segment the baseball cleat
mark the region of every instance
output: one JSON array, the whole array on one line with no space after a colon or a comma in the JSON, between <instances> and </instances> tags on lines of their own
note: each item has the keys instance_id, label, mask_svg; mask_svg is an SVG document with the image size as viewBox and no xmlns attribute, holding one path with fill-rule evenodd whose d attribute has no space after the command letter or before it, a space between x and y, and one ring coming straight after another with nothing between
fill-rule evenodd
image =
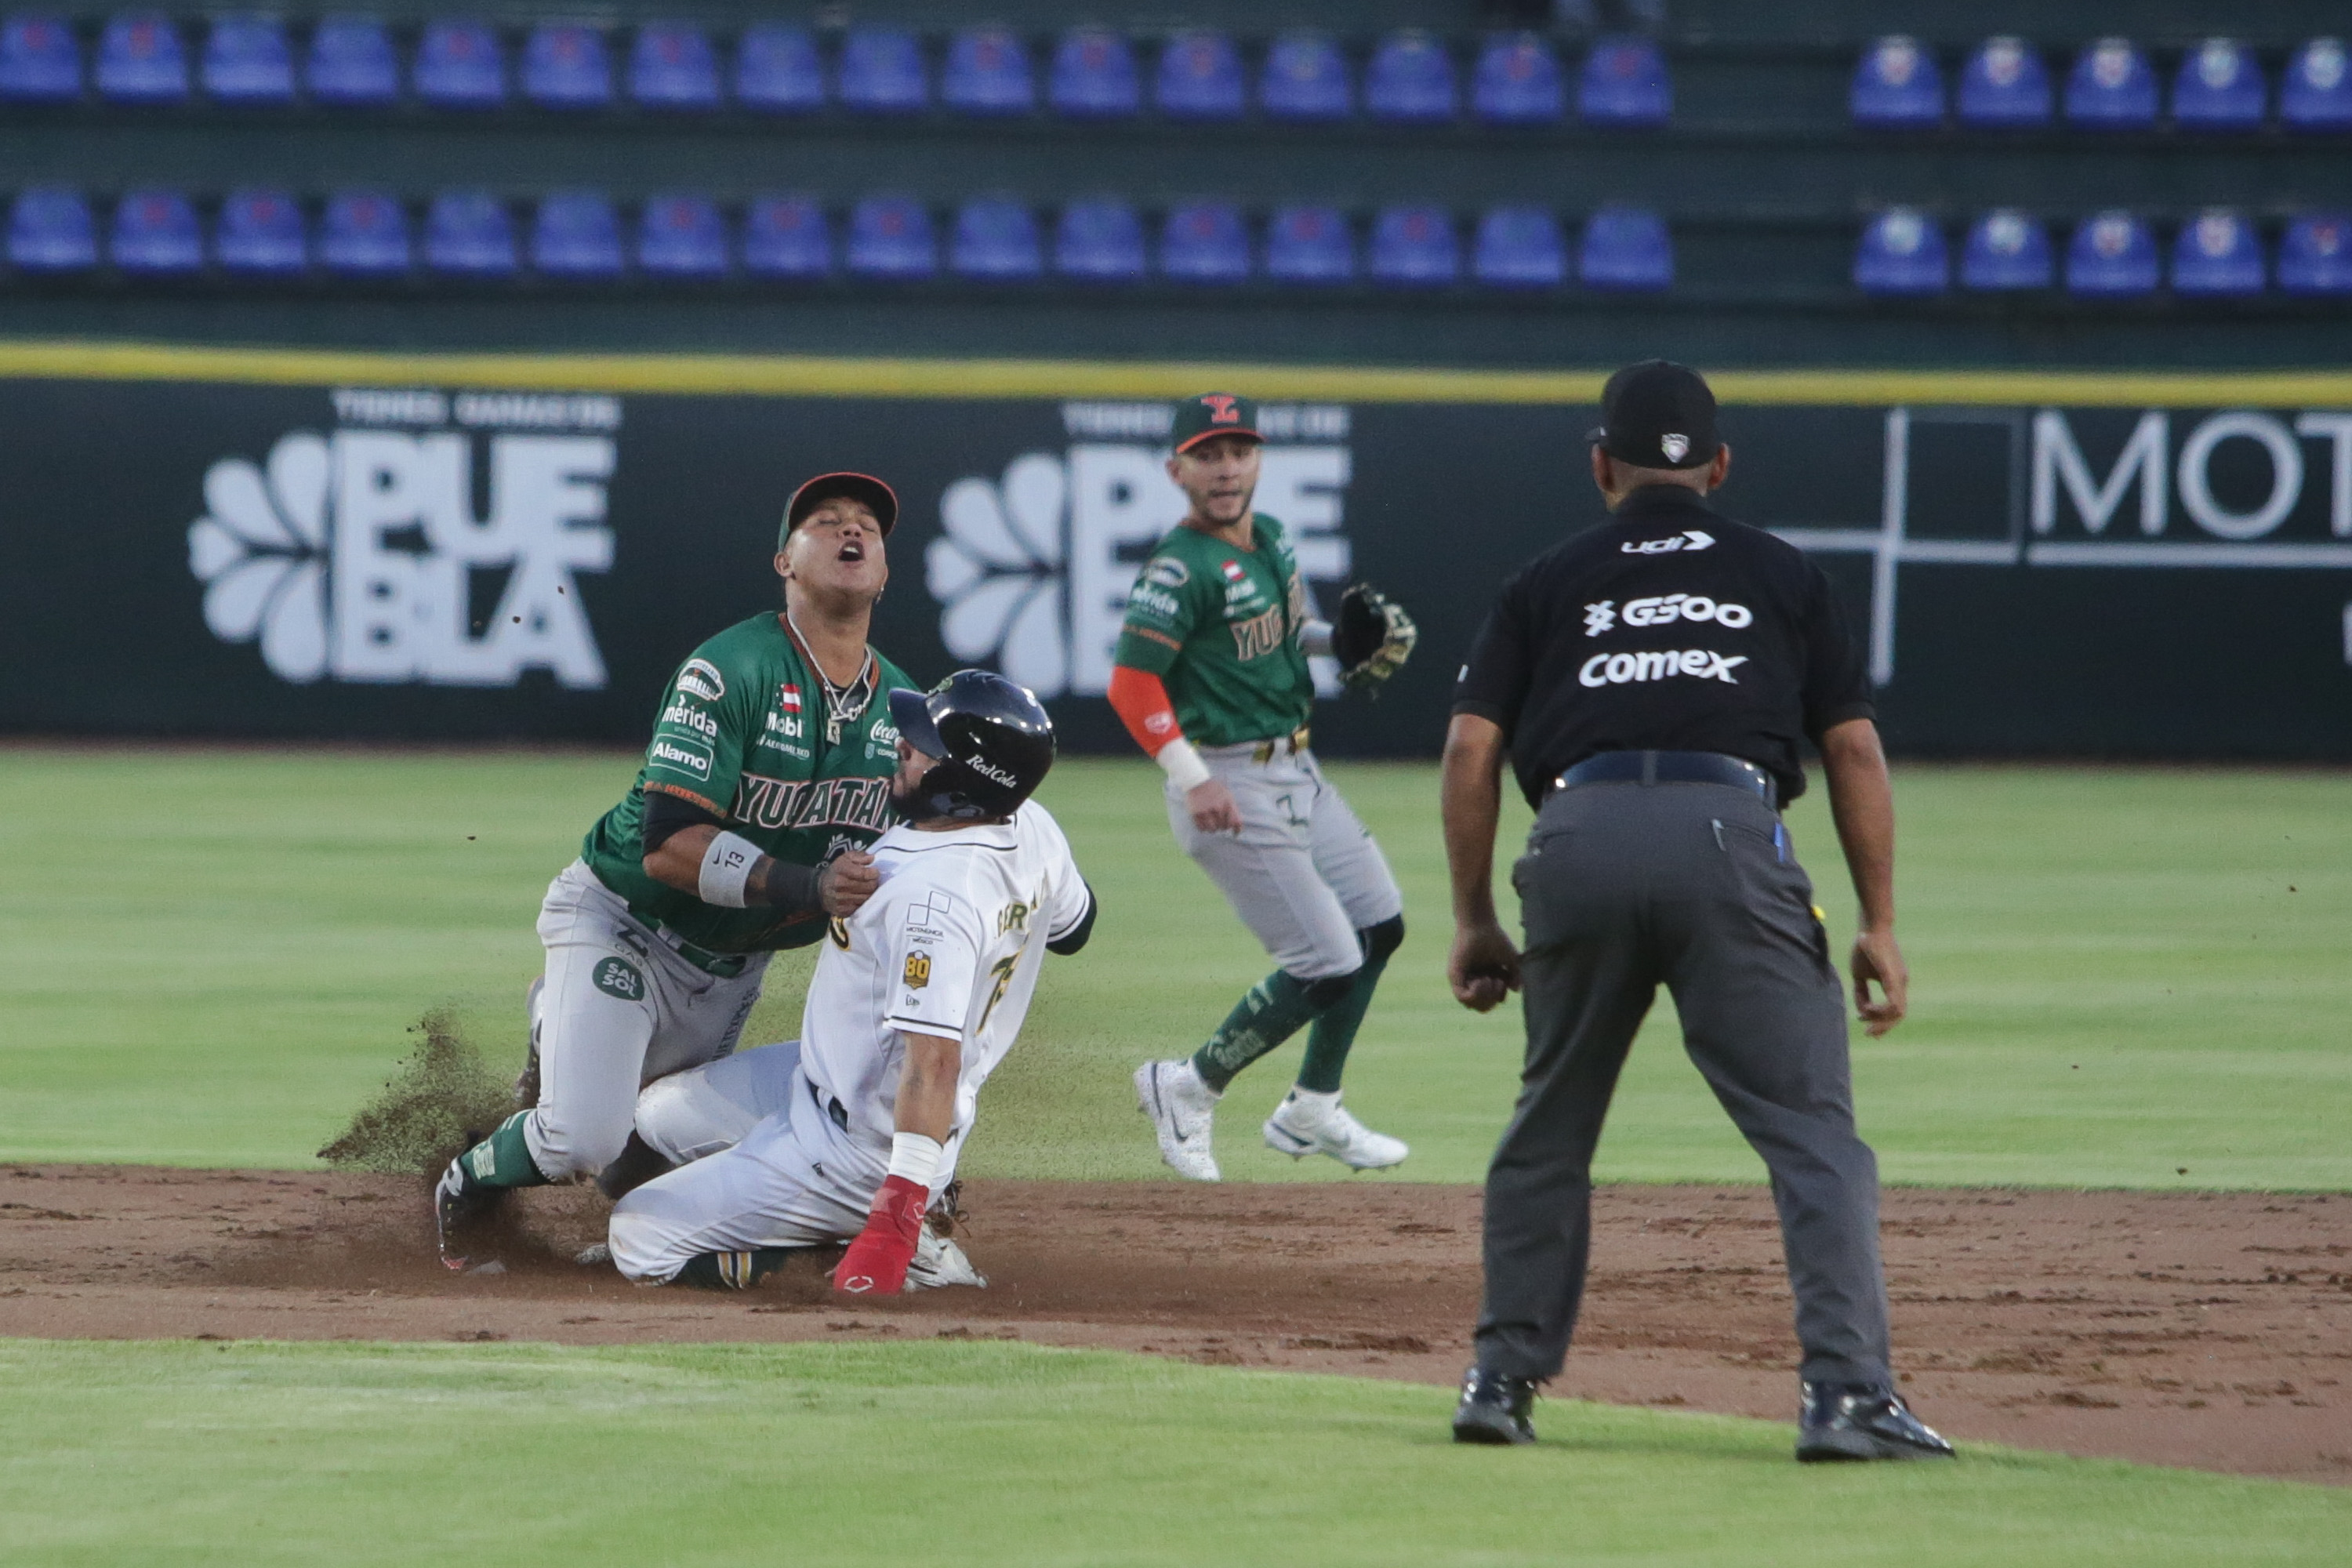
<instances>
[{"instance_id":1,"label":"baseball cleat","mask_svg":"<svg viewBox=\"0 0 2352 1568\"><path fill-rule=\"evenodd\" d=\"M461 1159L453 1159L438 1181L433 1194L439 1258L445 1266L454 1271L464 1271L471 1261L458 1244L461 1232L473 1221L492 1208L503 1192L473 1185L463 1167Z\"/></svg>"},{"instance_id":2,"label":"baseball cleat","mask_svg":"<svg viewBox=\"0 0 2352 1568\"><path fill-rule=\"evenodd\" d=\"M1802 1403L1796 1458L1801 1462L1862 1461L1883 1459L1952 1458L1956 1453L1951 1444L1916 1417L1895 1390L1884 1384L1842 1384L1801 1383Z\"/></svg>"},{"instance_id":3,"label":"baseball cleat","mask_svg":"<svg viewBox=\"0 0 2352 1568\"><path fill-rule=\"evenodd\" d=\"M1328 1154L1354 1170L1387 1169L1402 1163L1410 1152L1405 1142L1368 1129L1344 1108L1337 1092L1327 1095L1293 1089L1263 1125L1264 1140L1270 1148L1297 1159L1316 1153Z\"/></svg>"},{"instance_id":4,"label":"baseball cleat","mask_svg":"<svg viewBox=\"0 0 2352 1568\"><path fill-rule=\"evenodd\" d=\"M1453 1422L1453 1435L1457 1443L1499 1446L1529 1444L1537 1439L1529 1418L1536 1380L1492 1372L1474 1366L1466 1372Z\"/></svg>"},{"instance_id":5,"label":"baseball cleat","mask_svg":"<svg viewBox=\"0 0 2352 1568\"><path fill-rule=\"evenodd\" d=\"M925 1226L921 1233L902 1289L906 1291L955 1286L984 1288L989 1284L955 1241Z\"/></svg>"},{"instance_id":6,"label":"baseball cleat","mask_svg":"<svg viewBox=\"0 0 2352 1568\"><path fill-rule=\"evenodd\" d=\"M1191 1060L1150 1061L1136 1069L1133 1079L1140 1109L1152 1120L1164 1163L1182 1176L1194 1181L1216 1182L1222 1179L1212 1148L1213 1115L1218 1094L1202 1082Z\"/></svg>"}]
</instances>

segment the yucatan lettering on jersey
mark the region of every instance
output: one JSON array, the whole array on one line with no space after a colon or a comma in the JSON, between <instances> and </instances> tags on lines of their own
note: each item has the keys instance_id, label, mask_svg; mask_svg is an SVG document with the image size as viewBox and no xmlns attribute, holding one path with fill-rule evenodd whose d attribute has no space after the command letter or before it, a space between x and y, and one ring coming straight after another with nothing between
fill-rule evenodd
<instances>
[{"instance_id":1,"label":"yucatan lettering on jersey","mask_svg":"<svg viewBox=\"0 0 2352 1568\"><path fill-rule=\"evenodd\" d=\"M1314 688L1299 634L1307 618L1306 587L1280 522L1261 513L1254 515L1252 548L1245 551L1180 525L1159 542L1130 591L1116 662L1161 677L1182 731L1201 744L1232 744L1290 733L1306 722Z\"/></svg>"}]
</instances>

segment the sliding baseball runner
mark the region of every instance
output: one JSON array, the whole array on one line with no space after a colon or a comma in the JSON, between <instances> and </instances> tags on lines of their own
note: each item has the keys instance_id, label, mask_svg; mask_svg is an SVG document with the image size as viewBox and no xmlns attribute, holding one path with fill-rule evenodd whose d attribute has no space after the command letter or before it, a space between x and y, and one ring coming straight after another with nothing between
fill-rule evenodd
<instances>
[{"instance_id":1,"label":"sliding baseball runner","mask_svg":"<svg viewBox=\"0 0 2352 1568\"><path fill-rule=\"evenodd\" d=\"M464 1230L510 1189L603 1173L615 1194L631 1182L631 1120L643 1084L730 1055L759 995L770 953L821 940L827 918L853 915L878 884L866 847L887 826L897 738L881 693L913 683L866 644L870 611L888 577L885 542L898 513L889 487L867 476L835 472L807 481L788 502L774 556L784 604L711 637L679 668L665 694L644 764L625 796L587 833L582 855L551 883L537 925L547 963L530 997L532 1061L517 1093L523 1109L450 1163L436 1188L436 1215L444 1262L465 1267Z\"/></svg>"},{"instance_id":2,"label":"sliding baseball runner","mask_svg":"<svg viewBox=\"0 0 2352 1568\"><path fill-rule=\"evenodd\" d=\"M1382 681L1404 663L1416 632L1402 610L1361 584L1346 590L1336 626L1310 619L1302 575L1280 522L1251 509L1261 461L1255 404L1234 394L1204 394L1178 405L1169 475L1188 498L1188 515L1156 547L1131 590L1108 695L1132 736L1162 766L1171 825L1179 844L1215 882L1276 964L1188 1059L1147 1062L1133 1075L1139 1103L1153 1122L1164 1162L1188 1179L1220 1180L1212 1143L1213 1106L1237 1073L1305 1026L1310 1035L1295 1086L1262 1127L1267 1146L1296 1158L1324 1153L1356 1170L1393 1167L1408 1155L1404 1142L1367 1129L1340 1103L1341 1071L1382 971L1404 936L1401 895L1379 847L1308 751L1309 654L1332 654L1353 688Z\"/></svg>"},{"instance_id":3,"label":"sliding baseball runner","mask_svg":"<svg viewBox=\"0 0 2352 1568\"><path fill-rule=\"evenodd\" d=\"M967 669L929 694L898 689L888 699L898 734L892 805L901 820L872 847L881 889L848 919L834 921L807 994L800 1040L750 1051L651 1085L636 1108L639 1136L677 1168L633 1190L615 1206L608 1228L611 1260L632 1280L747 1289L795 1249L849 1240L833 1277L835 1290L852 1296L931 1286L986 1284L954 1242L923 1222L950 1183L973 1126L982 1087L1015 1042L1046 952L1075 953L1089 937L1096 906L1055 820L1029 798L1054 759L1053 726L1034 697L998 674Z\"/></svg>"}]
</instances>

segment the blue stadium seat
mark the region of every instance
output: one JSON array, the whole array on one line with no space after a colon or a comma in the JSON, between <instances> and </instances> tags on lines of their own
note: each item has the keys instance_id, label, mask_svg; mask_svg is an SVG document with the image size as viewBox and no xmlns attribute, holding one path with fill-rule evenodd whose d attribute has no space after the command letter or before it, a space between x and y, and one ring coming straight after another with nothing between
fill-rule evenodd
<instances>
[{"instance_id":1,"label":"blue stadium seat","mask_svg":"<svg viewBox=\"0 0 2352 1568\"><path fill-rule=\"evenodd\" d=\"M82 61L78 39L64 19L51 15L16 13L0 24L0 102L73 101L82 93Z\"/></svg>"},{"instance_id":2,"label":"blue stadium seat","mask_svg":"<svg viewBox=\"0 0 2352 1568\"><path fill-rule=\"evenodd\" d=\"M485 25L471 20L438 19L426 24L419 43L414 70L414 82L418 97L434 107L458 109L497 108L506 103L508 88L503 48L497 36Z\"/></svg>"},{"instance_id":3,"label":"blue stadium seat","mask_svg":"<svg viewBox=\"0 0 2352 1568\"><path fill-rule=\"evenodd\" d=\"M2280 115L2284 124L2297 131L2338 132L2352 129L2352 66L2342 40L2332 37L2311 39L2297 51L2290 64L2281 89Z\"/></svg>"},{"instance_id":4,"label":"blue stadium seat","mask_svg":"<svg viewBox=\"0 0 2352 1568\"><path fill-rule=\"evenodd\" d=\"M434 197L427 213L424 250L426 265L431 270L454 276L488 279L512 276L520 269L510 216L505 204L485 190L444 191Z\"/></svg>"},{"instance_id":5,"label":"blue stadium seat","mask_svg":"<svg viewBox=\"0 0 2352 1568\"><path fill-rule=\"evenodd\" d=\"M1881 128L1932 128L1942 124L1946 109L1944 83L1934 53L1914 37L1897 35L1877 38L1864 54L1857 66L1850 91L1850 112L1855 124Z\"/></svg>"},{"instance_id":6,"label":"blue stadium seat","mask_svg":"<svg viewBox=\"0 0 2352 1568\"><path fill-rule=\"evenodd\" d=\"M1478 282L1492 287L1521 289L1558 287L1566 277L1566 251L1559 222L1549 210L1535 205L1507 205L1488 208L1480 218L1474 241L1472 272Z\"/></svg>"},{"instance_id":7,"label":"blue stadium seat","mask_svg":"<svg viewBox=\"0 0 2352 1568\"><path fill-rule=\"evenodd\" d=\"M1589 124L1623 126L1663 126L1670 121L1672 110L1672 88L1664 58L1654 42L1636 36L1598 39L1585 60L1579 85L1578 106L1580 117Z\"/></svg>"},{"instance_id":8,"label":"blue stadium seat","mask_svg":"<svg viewBox=\"0 0 2352 1568\"><path fill-rule=\"evenodd\" d=\"M2064 113L2069 124L2088 129L2111 130L2143 130L2154 127L2158 112L2158 89L2154 70L2145 53L2126 38L2110 37L2098 40L2077 56L2064 90Z\"/></svg>"},{"instance_id":9,"label":"blue stadium seat","mask_svg":"<svg viewBox=\"0 0 2352 1568\"><path fill-rule=\"evenodd\" d=\"M834 267L833 242L829 220L817 201L807 195L781 195L755 197L747 210L743 240L743 264L749 272L772 278L815 279L827 276Z\"/></svg>"},{"instance_id":10,"label":"blue stadium seat","mask_svg":"<svg viewBox=\"0 0 2352 1568\"><path fill-rule=\"evenodd\" d=\"M760 23L745 27L738 41L734 78L735 99L746 108L773 113L804 113L823 109L827 99L822 60L813 37L804 28L779 23Z\"/></svg>"},{"instance_id":11,"label":"blue stadium seat","mask_svg":"<svg viewBox=\"0 0 2352 1568\"><path fill-rule=\"evenodd\" d=\"M530 251L531 268L543 274L562 279L594 280L618 278L625 269L619 219L611 203L601 192L579 190L550 193L539 202L530 234Z\"/></svg>"},{"instance_id":12,"label":"blue stadium seat","mask_svg":"<svg viewBox=\"0 0 2352 1568\"><path fill-rule=\"evenodd\" d=\"M58 272L89 269L97 264L96 229L89 205L79 189L55 186L32 186L21 190L12 206L6 237L6 258L13 267L27 272Z\"/></svg>"},{"instance_id":13,"label":"blue stadium seat","mask_svg":"<svg viewBox=\"0 0 2352 1568\"><path fill-rule=\"evenodd\" d=\"M1365 109L1373 119L1391 122L1426 123L1451 121L1457 112L1455 72L1453 59L1440 42L1425 31L1411 30L1390 35L1377 48L1367 68L1364 91Z\"/></svg>"},{"instance_id":14,"label":"blue stadium seat","mask_svg":"<svg viewBox=\"0 0 2352 1568\"><path fill-rule=\"evenodd\" d=\"M2183 129L2204 131L2248 131L2261 128L2267 110L2267 89L2261 65L2251 50L2234 40L2215 37L2185 53L2173 86L2172 112L2176 123Z\"/></svg>"},{"instance_id":15,"label":"blue stadium seat","mask_svg":"<svg viewBox=\"0 0 2352 1568\"><path fill-rule=\"evenodd\" d=\"M1483 50L1474 69L1471 98L1473 113L1479 121L1500 124L1551 123L1559 120L1564 112L1564 90L1559 61L1549 45L1531 33L1492 38Z\"/></svg>"},{"instance_id":16,"label":"blue stadium seat","mask_svg":"<svg viewBox=\"0 0 2352 1568\"><path fill-rule=\"evenodd\" d=\"M1612 205L1601 207L1587 221L1580 246L1577 275L1586 288L1621 291L1654 291L1670 288L1674 280L1674 260L1670 238L1664 218L1650 209Z\"/></svg>"},{"instance_id":17,"label":"blue stadium seat","mask_svg":"<svg viewBox=\"0 0 2352 1568\"><path fill-rule=\"evenodd\" d=\"M2262 294L2267 282L2267 270L2260 232L2242 215L2227 208L2208 209L2180 226L2172 256L2172 288L2177 294L2207 297L2249 297Z\"/></svg>"},{"instance_id":18,"label":"blue stadium seat","mask_svg":"<svg viewBox=\"0 0 2352 1568\"><path fill-rule=\"evenodd\" d=\"M636 256L637 268L650 276L684 280L723 278L729 270L728 235L724 218L709 197L693 192L665 192L647 196L641 211Z\"/></svg>"},{"instance_id":19,"label":"blue stadium seat","mask_svg":"<svg viewBox=\"0 0 2352 1568\"><path fill-rule=\"evenodd\" d=\"M937 253L930 214L920 203L908 196L878 195L862 199L853 210L847 248L847 268L855 276L894 280L929 279L937 271Z\"/></svg>"},{"instance_id":20,"label":"blue stadium seat","mask_svg":"<svg viewBox=\"0 0 2352 1568\"><path fill-rule=\"evenodd\" d=\"M413 263L408 214L397 200L384 191L343 190L331 195L322 215L318 249L319 259L329 270L350 277L388 277L407 274Z\"/></svg>"},{"instance_id":21,"label":"blue stadium seat","mask_svg":"<svg viewBox=\"0 0 2352 1568\"><path fill-rule=\"evenodd\" d=\"M1060 276L1095 282L1136 282L1143 279L1147 268L1143 227L1133 207L1121 198L1107 197L1069 202L1063 209L1056 226L1053 261L1055 271Z\"/></svg>"},{"instance_id":22,"label":"blue stadium seat","mask_svg":"<svg viewBox=\"0 0 2352 1568\"><path fill-rule=\"evenodd\" d=\"M845 107L865 113L895 114L918 112L929 107L929 82L919 42L912 32L892 27L863 27L851 30L844 42L839 74L839 98Z\"/></svg>"},{"instance_id":23,"label":"blue stadium seat","mask_svg":"<svg viewBox=\"0 0 2352 1568\"><path fill-rule=\"evenodd\" d=\"M2289 223L2281 244L2277 274L2279 286L2286 293L2303 295L2352 293L2352 213L2336 212L2299 216Z\"/></svg>"},{"instance_id":24,"label":"blue stadium seat","mask_svg":"<svg viewBox=\"0 0 2352 1568\"><path fill-rule=\"evenodd\" d=\"M1243 216L1234 205L1224 202L1199 201L1178 205L1167 213L1161 230L1160 271L1165 277L1183 283L1236 283L1247 280L1251 270L1249 237Z\"/></svg>"},{"instance_id":25,"label":"blue stadium seat","mask_svg":"<svg viewBox=\"0 0 2352 1568\"><path fill-rule=\"evenodd\" d=\"M1346 282L1355 276L1355 261L1352 239L1346 218L1333 207L1297 204L1277 209L1269 223L1265 271L1268 277L1283 282L1321 284Z\"/></svg>"},{"instance_id":26,"label":"blue stadium seat","mask_svg":"<svg viewBox=\"0 0 2352 1568\"><path fill-rule=\"evenodd\" d=\"M200 79L206 95L220 102L245 105L283 105L294 101L295 87L292 53L283 26L275 18L248 15L224 16L213 22L200 62Z\"/></svg>"},{"instance_id":27,"label":"blue stadium seat","mask_svg":"<svg viewBox=\"0 0 2352 1568\"><path fill-rule=\"evenodd\" d=\"M399 64L393 42L383 22L374 16L351 15L323 16L313 30L309 50L306 77L310 94L318 102L346 106L377 106L396 103L400 93Z\"/></svg>"},{"instance_id":28,"label":"blue stadium seat","mask_svg":"<svg viewBox=\"0 0 2352 1568\"><path fill-rule=\"evenodd\" d=\"M684 22L655 21L641 25L633 39L628 68L628 95L639 107L690 111L717 110L722 102L716 57L709 38L699 26Z\"/></svg>"},{"instance_id":29,"label":"blue stadium seat","mask_svg":"<svg viewBox=\"0 0 2352 1568\"><path fill-rule=\"evenodd\" d=\"M1246 96L1244 72L1238 52L1230 38L1222 33L1192 32L1172 38L1160 52L1155 81L1155 104L1162 114L1190 120L1224 120L1239 118L1244 111Z\"/></svg>"},{"instance_id":30,"label":"blue stadium seat","mask_svg":"<svg viewBox=\"0 0 2352 1568\"><path fill-rule=\"evenodd\" d=\"M1091 118L1123 118L1140 112L1140 89L1134 54L1126 37L1103 28L1080 27L1065 34L1055 49L1049 76L1048 100L1054 110L1066 116Z\"/></svg>"},{"instance_id":31,"label":"blue stadium seat","mask_svg":"<svg viewBox=\"0 0 2352 1568\"><path fill-rule=\"evenodd\" d=\"M204 265L203 236L197 215L186 196L179 191L164 188L149 188L127 192L117 204L109 246L109 258L121 271L146 275L174 276L196 273Z\"/></svg>"},{"instance_id":32,"label":"blue stadium seat","mask_svg":"<svg viewBox=\"0 0 2352 1568\"><path fill-rule=\"evenodd\" d=\"M101 97L117 102L143 103L180 102L189 97L189 72L183 42L170 20L158 12L122 13L110 19L101 36L97 60L97 85Z\"/></svg>"},{"instance_id":33,"label":"blue stadium seat","mask_svg":"<svg viewBox=\"0 0 2352 1568\"><path fill-rule=\"evenodd\" d=\"M2052 115L2052 93L2048 74L2040 55L2021 38L2004 35L1988 40L1970 55L1963 69L1958 92L1958 116L1964 125L1999 128L2044 125Z\"/></svg>"},{"instance_id":34,"label":"blue stadium seat","mask_svg":"<svg viewBox=\"0 0 2352 1568\"><path fill-rule=\"evenodd\" d=\"M2041 222L2013 209L1997 209L1982 216L1970 228L1963 247L1960 279L1963 288L1982 290L2035 289L2051 286L2054 265L2047 234Z\"/></svg>"},{"instance_id":35,"label":"blue stadium seat","mask_svg":"<svg viewBox=\"0 0 2352 1568\"><path fill-rule=\"evenodd\" d=\"M609 107L613 100L613 86L608 50L602 32L581 25L543 23L534 27L524 45L521 81L526 98L541 107L557 109L594 109Z\"/></svg>"},{"instance_id":36,"label":"blue stadium seat","mask_svg":"<svg viewBox=\"0 0 2352 1568\"><path fill-rule=\"evenodd\" d=\"M1264 111L1272 118L1297 121L1335 121L1350 117L1354 107L1348 65L1333 39L1316 33L1293 33L1278 37L1271 46L1260 80L1259 103Z\"/></svg>"},{"instance_id":37,"label":"blue stadium seat","mask_svg":"<svg viewBox=\"0 0 2352 1568\"><path fill-rule=\"evenodd\" d=\"M1384 207L1375 217L1369 247L1368 272L1378 282L1406 286L1439 286L1456 282L1460 274L1459 247L1453 219L1445 208L1423 205L1400 205Z\"/></svg>"},{"instance_id":38,"label":"blue stadium seat","mask_svg":"<svg viewBox=\"0 0 2352 1568\"><path fill-rule=\"evenodd\" d=\"M966 202L957 213L950 245L950 269L961 276L995 280L1034 279L1043 274L1042 243L1034 216L1024 203L1002 197L978 197Z\"/></svg>"},{"instance_id":39,"label":"blue stadium seat","mask_svg":"<svg viewBox=\"0 0 2352 1568\"><path fill-rule=\"evenodd\" d=\"M2068 292L2079 296L2115 298L2144 296L2154 292L2160 282L2160 261L2155 237L2146 223L2127 211L2111 210L2088 216L2077 226L2068 247L2064 278Z\"/></svg>"},{"instance_id":40,"label":"blue stadium seat","mask_svg":"<svg viewBox=\"0 0 2352 1568\"><path fill-rule=\"evenodd\" d=\"M941 100L950 109L973 115L1022 114L1035 108L1035 89L1031 62L1025 44L1016 34L1002 26L966 29L951 39L941 78Z\"/></svg>"},{"instance_id":41,"label":"blue stadium seat","mask_svg":"<svg viewBox=\"0 0 2352 1568\"><path fill-rule=\"evenodd\" d=\"M262 277L284 277L301 273L309 264L309 250L302 211L291 195L282 190L247 187L231 192L223 204L215 236L215 257L226 272Z\"/></svg>"},{"instance_id":42,"label":"blue stadium seat","mask_svg":"<svg viewBox=\"0 0 2352 1568\"><path fill-rule=\"evenodd\" d=\"M1940 226L1916 209L1895 207L1880 214L1865 226L1856 249L1853 281L1865 293L1885 296L1937 294L1948 288L1950 278L1948 249Z\"/></svg>"}]
</instances>

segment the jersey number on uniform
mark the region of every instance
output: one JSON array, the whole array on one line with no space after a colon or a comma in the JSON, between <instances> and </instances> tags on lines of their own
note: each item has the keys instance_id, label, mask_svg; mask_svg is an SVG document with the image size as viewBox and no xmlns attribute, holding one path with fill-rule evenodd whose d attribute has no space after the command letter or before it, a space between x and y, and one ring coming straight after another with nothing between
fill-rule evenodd
<instances>
[{"instance_id":1,"label":"jersey number on uniform","mask_svg":"<svg viewBox=\"0 0 2352 1568\"><path fill-rule=\"evenodd\" d=\"M1017 952L1000 961L991 967L994 981L988 1001L977 1024L971 1033L976 1037L984 1031L992 1010L1003 997L1021 955Z\"/></svg>"}]
</instances>

